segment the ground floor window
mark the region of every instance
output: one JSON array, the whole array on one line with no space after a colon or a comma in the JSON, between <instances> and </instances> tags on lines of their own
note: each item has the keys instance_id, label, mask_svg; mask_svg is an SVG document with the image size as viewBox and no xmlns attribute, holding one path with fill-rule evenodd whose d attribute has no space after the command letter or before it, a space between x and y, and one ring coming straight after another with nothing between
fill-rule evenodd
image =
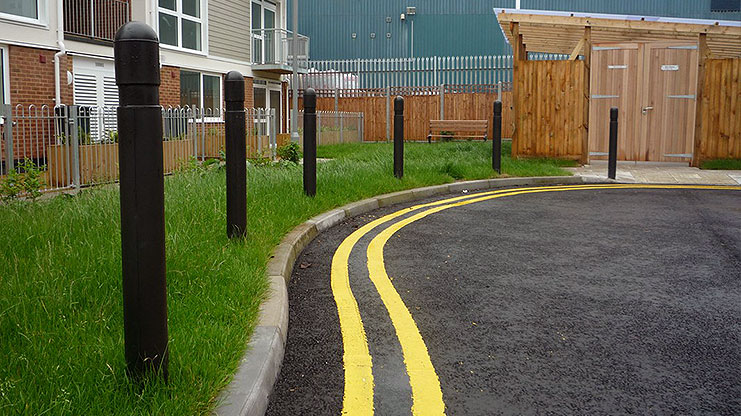
<instances>
[{"instance_id":1,"label":"ground floor window","mask_svg":"<svg viewBox=\"0 0 741 416\"><path fill-rule=\"evenodd\" d=\"M180 70L180 106L199 107L206 109L217 110L221 108L221 76L215 75L211 75L193 71Z\"/></svg>"}]
</instances>

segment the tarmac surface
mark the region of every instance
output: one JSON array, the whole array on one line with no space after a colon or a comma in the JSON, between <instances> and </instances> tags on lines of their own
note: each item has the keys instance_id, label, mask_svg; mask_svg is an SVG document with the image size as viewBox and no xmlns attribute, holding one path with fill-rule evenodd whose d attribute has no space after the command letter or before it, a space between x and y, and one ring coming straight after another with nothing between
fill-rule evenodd
<instances>
[{"instance_id":1,"label":"tarmac surface","mask_svg":"<svg viewBox=\"0 0 741 416\"><path fill-rule=\"evenodd\" d=\"M639 189L595 189L513 195L445 209L410 223L393 234L383 249L384 267L424 341L439 382L446 415L545 414L741 414L741 190ZM422 201L385 208L349 219L319 235L298 257L289 286L289 330L284 362L268 408L268 415L341 414L346 374L343 365L343 337L330 278L333 255L347 236L371 221ZM386 228L411 216L417 210L377 227L358 240L349 257L349 284L358 305L372 362L372 403L377 415L409 415L415 405L405 354L399 340L404 339L369 276L368 244Z\"/></svg>"}]
</instances>

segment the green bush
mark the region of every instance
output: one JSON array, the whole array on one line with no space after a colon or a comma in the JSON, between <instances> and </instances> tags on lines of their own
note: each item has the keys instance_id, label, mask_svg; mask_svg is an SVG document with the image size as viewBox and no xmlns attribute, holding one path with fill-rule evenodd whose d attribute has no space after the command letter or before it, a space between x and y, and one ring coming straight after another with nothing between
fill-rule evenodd
<instances>
[{"instance_id":1,"label":"green bush","mask_svg":"<svg viewBox=\"0 0 741 416\"><path fill-rule=\"evenodd\" d=\"M41 176L45 166L38 167L31 159L26 158L19 164L20 172L12 169L0 182L0 198L4 201L10 201L24 195L33 201L41 195L40 189L45 184Z\"/></svg>"},{"instance_id":2,"label":"green bush","mask_svg":"<svg viewBox=\"0 0 741 416\"><path fill-rule=\"evenodd\" d=\"M286 145L279 147L277 151L278 156L283 160L286 160L298 164L301 158L302 158L302 154L298 143L293 142Z\"/></svg>"}]
</instances>

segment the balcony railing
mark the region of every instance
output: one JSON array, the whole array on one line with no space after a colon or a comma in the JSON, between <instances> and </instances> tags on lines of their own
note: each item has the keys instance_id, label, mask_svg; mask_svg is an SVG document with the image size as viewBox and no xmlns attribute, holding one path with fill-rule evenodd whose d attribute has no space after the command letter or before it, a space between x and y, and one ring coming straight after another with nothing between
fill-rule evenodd
<instances>
[{"instance_id":1,"label":"balcony railing","mask_svg":"<svg viewBox=\"0 0 741 416\"><path fill-rule=\"evenodd\" d=\"M257 70L264 70L278 72L291 72L293 63L293 33L287 30L274 28L276 29L258 29L252 30L252 58ZM309 51L309 37L299 34L297 40L297 69L304 72L308 69Z\"/></svg>"},{"instance_id":2,"label":"balcony railing","mask_svg":"<svg viewBox=\"0 0 741 416\"><path fill-rule=\"evenodd\" d=\"M64 28L65 34L77 38L107 41L113 41L116 31L124 24L130 21L130 1L126 0L63 0L64 16Z\"/></svg>"}]
</instances>

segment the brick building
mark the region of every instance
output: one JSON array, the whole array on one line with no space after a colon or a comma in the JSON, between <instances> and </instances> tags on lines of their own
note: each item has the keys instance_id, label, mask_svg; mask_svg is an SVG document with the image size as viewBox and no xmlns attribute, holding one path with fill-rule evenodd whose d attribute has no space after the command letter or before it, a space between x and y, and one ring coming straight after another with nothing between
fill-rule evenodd
<instances>
[{"instance_id":1,"label":"brick building","mask_svg":"<svg viewBox=\"0 0 741 416\"><path fill-rule=\"evenodd\" d=\"M292 69L288 57L285 0L58 0L13 0L0 2L0 104L39 108L58 104L92 106L115 106L119 103L113 63L113 38L118 27L131 20L144 21L157 31L160 39L161 84L160 101L164 107L188 106L223 108L223 78L229 70L238 70L246 77L245 107L275 108L281 132L287 127L286 76Z\"/></svg>"}]
</instances>

